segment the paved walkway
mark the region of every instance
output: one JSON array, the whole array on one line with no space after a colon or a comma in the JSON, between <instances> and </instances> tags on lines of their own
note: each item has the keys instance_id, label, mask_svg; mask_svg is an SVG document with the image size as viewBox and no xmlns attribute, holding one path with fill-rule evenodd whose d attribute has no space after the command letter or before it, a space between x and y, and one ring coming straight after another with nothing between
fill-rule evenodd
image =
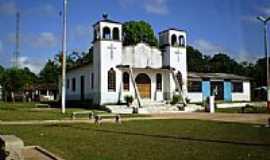
<instances>
[{"instance_id":1,"label":"paved walkway","mask_svg":"<svg viewBox=\"0 0 270 160\"><path fill-rule=\"evenodd\" d=\"M165 113L161 114L153 114L148 117L138 117L122 118L122 121L140 120L144 120L165 119L187 119L208 120L213 121L232 122L243 123L258 124L262 124L264 125L268 123L268 119L270 118L270 114L249 114L227 113L216 113L212 114L208 113ZM94 123L94 120L82 119L78 119L80 120L40 120L18 121L0 121L0 125L32 125L51 124L61 124L65 123L69 124L84 123ZM114 119L104 119L101 121L107 123L111 122L110 123L114 122Z\"/></svg>"}]
</instances>

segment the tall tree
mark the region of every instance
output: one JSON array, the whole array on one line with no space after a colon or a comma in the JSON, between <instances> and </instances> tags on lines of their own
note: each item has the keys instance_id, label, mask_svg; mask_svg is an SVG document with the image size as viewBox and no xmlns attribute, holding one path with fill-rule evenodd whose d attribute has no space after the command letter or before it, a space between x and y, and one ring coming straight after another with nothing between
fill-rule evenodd
<instances>
[{"instance_id":1,"label":"tall tree","mask_svg":"<svg viewBox=\"0 0 270 160\"><path fill-rule=\"evenodd\" d=\"M3 85L1 84L2 80L1 80L3 76L5 71L4 67L0 65L0 85Z\"/></svg>"},{"instance_id":2,"label":"tall tree","mask_svg":"<svg viewBox=\"0 0 270 160\"><path fill-rule=\"evenodd\" d=\"M59 67L54 61L50 60L48 60L48 61L44 67L39 74L40 78L40 81L43 83L53 83L57 84L59 78L58 78L60 74Z\"/></svg>"},{"instance_id":3,"label":"tall tree","mask_svg":"<svg viewBox=\"0 0 270 160\"><path fill-rule=\"evenodd\" d=\"M203 55L199 50L195 49L191 46L187 46L187 59L188 71L193 72L209 72L208 59L209 59L208 57Z\"/></svg>"},{"instance_id":4,"label":"tall tree","mask_svg":"<svg viewBox=\"0 0 270 160\"><path fill-rule=\"evenodd\" d=\"M128 21L123 24L123 33L124 39L123 44L126 45L135 45L140 42L144 42L152 46L158 46L158 41L150 24L144 21Z\"/></svg>"},{"instance_id":5,"label":"tall tree","mask_svg":"<svg viewBox=\"0 0 270 160\"><path fill-rule=\"evenodd\" d=\"M23 91L24 87L27 82L28 78L27 75L23 69L11 68L10 69L6 69L3 76L2 81L3 79L3 88L6 93L10 93L11 95L12 101L15 102L15 95L13 95L17 92ZM6 95L7 97L7 94Z\"/></svg>"},{"instance_id":6,"label":"tall tree","mask_svg":"<svg viewBox=\"0 0 270 160\"><path fill-rule=\"evenodd\" d=\"M244 75L244 70L243 66L242 66L236 61L227 55L223 53L221 53L214 55L210 60L209 62L210 66L210 71L213 72L230 73L238 74L240 75Z\"/></svg>"}]
</instances>

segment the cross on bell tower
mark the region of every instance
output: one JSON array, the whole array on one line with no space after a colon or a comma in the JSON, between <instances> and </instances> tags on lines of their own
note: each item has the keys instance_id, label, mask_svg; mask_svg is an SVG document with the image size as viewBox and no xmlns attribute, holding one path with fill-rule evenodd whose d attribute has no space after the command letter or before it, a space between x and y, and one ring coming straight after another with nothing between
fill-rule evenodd
<instances>
[{"instance_id":1,"label":"cross on bell tower","mask_svg":"<svg viewBox=\"0 0 270 160\"><path fill-rule=\"evenodd\" d=\"M175 53L177 56L177 61L180 62L180 54L182 54L178 51L175 52Z\"/></svg>"},{"instance_id":2,"label":"cross on bell tower","mask_svg":"<svg viewBox=\"0 0 270 160\"><path fill-rule=\"evenodd\" d=\"M111 44L108 48L110 51L110 58L113 59L114 57L113 58L114 50L117 48L113 46L115 45Z\"/></svg>"}]
</instances>

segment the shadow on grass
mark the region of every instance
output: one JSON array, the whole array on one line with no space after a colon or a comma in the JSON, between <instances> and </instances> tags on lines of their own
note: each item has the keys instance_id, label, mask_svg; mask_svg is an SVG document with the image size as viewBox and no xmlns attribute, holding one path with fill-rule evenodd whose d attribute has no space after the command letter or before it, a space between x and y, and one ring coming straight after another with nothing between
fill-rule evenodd
<instances>
[{"instance_id":1,"label":"shadow on grass","mask_svg":"<svg viewBox=\"0 0 270 160\"><path fill-rule=\"evenodd\" d=\"M96 129L95 131L99 132L108 133L120 134L127 135L142 136L155 138L166 139L181 140L190 141L199 142L214 143L229 144L238 145L251 146L266 147L270 147L270 144L257 143L247 142L243 142L231 141L221 140L203 139L197 138L185 137L181 137L169 135L150 134L141 133L131 132L118 131L106 130Z\"/></svg>"},{"instance_id":2,"label":"shadow on grass","mask_svg":"<svg viewBox=\"0 0 270 160\"><path fill-rule=\"evenodd\" d=\"M235 141L224 140L212 139L193 138L189 137L182 137L170 135L153 134L139 133L135 132L119 131L112 130L98 129L93 129L75 126L67 125L49 125L46 127L59 127L72 128L80 130L87 130L87 131L91 130L96 132L109 133L117 134L122 135L137 136L141 136L155 138L161 139L176 140L190 141L195 142L214 143L226 144L237 145L245 146L258 147L270 147L270 144L264 143L245 142Z\"/></svg>"}]
</instances>

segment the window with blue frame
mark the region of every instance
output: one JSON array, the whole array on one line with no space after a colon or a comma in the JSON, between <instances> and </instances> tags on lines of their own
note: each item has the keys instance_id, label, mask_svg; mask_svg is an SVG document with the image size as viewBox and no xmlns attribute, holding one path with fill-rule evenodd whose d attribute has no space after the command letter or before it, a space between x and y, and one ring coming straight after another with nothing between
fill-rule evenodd
<instances>
[{"instance_id":1,"label":"window with blue frame","mask_svg":"<svg viewBox=\"0 0 270 160\"><path fill-rule=\"evenodd\" d=\"M242 93L243 91L243 82L239 82L241 81L237 82L232 82L232 91L236 93Z\"/></svg>"},{"instance_id":2,"label":"window with blue frame","mask_svg":"<svg viewBox=\"0 0 270 160\"><path fill-rule=\"evenodd\" d=\"M202 92L202 82L200 81L189 81L188 84L188 92Z\"/></svg>"}]
</instances>

